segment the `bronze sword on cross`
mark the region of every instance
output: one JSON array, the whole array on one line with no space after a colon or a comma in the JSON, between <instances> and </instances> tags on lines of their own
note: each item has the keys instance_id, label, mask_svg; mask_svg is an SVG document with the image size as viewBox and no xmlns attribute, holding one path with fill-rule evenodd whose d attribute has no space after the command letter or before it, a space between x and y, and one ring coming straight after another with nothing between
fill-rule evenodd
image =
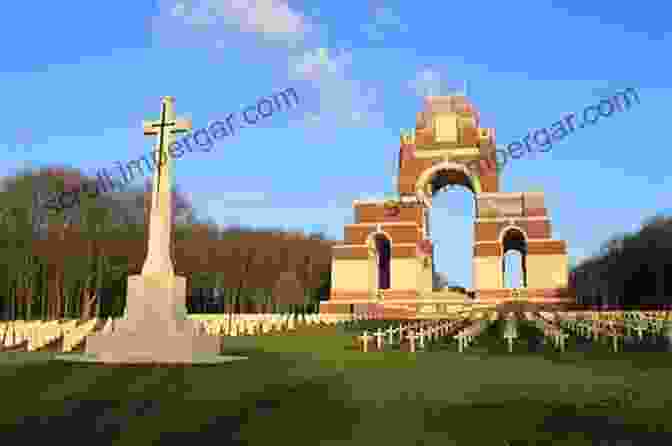
<instances>
[{"instance_id":1,"label":"bronze sword on cross","mask_svg":"<svg viewBox=\"0 0 672 446\"><path fill-rule=\"evenodd\" d=\"M174 134L185 133L191 129L191 121L183 119L176 119L174 110L172 106L175 98L169 96L162 98L161 118L160 121L144 122L144 135L159 135L159 142L157 175L156 196L157 201L156 205L158 205L159 190L162 173L164 156L169 156L164 153L164 128L171 127L169 131L171 135Z\"/></svg>"}]
</instances>

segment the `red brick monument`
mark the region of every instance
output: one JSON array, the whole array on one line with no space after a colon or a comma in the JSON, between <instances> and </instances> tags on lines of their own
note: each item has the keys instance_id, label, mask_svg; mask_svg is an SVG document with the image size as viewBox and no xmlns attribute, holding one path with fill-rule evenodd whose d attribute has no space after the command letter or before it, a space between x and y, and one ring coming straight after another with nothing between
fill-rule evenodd
<instances>
[{"instance_id":1,"label":"red brick monument","mask_svg":"<svg viewBox=\"0 0 672 446\"><path fill-rule=\"evenodd\" d=\"M499 305L511 302L534 304L567 304L575 302L567 288L568 271L566 242L552 239L551 223L544 201L544 192L500 192L499 187L499 172L494 162L483 161L495 159L495 129L479 128L479 113L465 96L426 97L424 111L418 113L415 131L401 133L397 200L354 201L355 222L345 226L345 240L333 249L331 300L321 304L321 311L327 313L364 312L371 308L383 309L386 317L413 317L433 314L439 315L465 305L469 307ZM434 194L447 185L461 185L473 192L475 207L473 254L473 280L475 299L470 299L459 293L432 289L434 249L428 223ZM522 255L523 288L517 291L504 287L503 256L508 250L518 250Z\"/></svg>"}]
</instances>

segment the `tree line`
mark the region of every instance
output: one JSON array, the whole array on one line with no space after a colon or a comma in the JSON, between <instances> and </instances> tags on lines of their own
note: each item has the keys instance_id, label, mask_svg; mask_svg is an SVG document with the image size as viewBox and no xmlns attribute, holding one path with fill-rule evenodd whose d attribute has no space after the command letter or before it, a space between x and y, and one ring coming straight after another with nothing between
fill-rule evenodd
<instances>
[{"instance_id":1,"label":"tree line","mask_svg":"<svg viewBox=\"0 0 672 446\"><path fill-rule=\"evenodd\" d=\"M36 170L23 170L0 181L0 319L46 319L121 316L125 305L127 277L132 274L139 274L146 255L147 215L151 195L149 183L120 192L111 192L94 199L83 197L79 207L54 213L42 206L44 197L54 191L67 191L95 181L75 169L53 167ZM331 249L335 242L320 234L291 233L283 230L220 226L210 219L200 217L184 194L176 187L173 192L173 258L176 274L187 276L188 311L193 312L219 312L318 311L319 300L328 299L331 274ZM579 303L589 305L620 305L634 307L650 304L672 304L672 216L657 216L646 221L637 233L619 234L605 241L599 253L570 268L569 284ZM440 289L448 285L444 275L436 273L433 288Z\"/></svg>"},{"instance_id":2,"label":"tree line","mask_svg":"<svg viewBox=\"0 0 672 446\"><path fill-rule=\"evenodd\" d=\"M120 192L110 192L94 199L83 196L79 207L51 212L41 204L50 193L68 191L96 181L75 170L59 166L35 170L24 170L3 179L0 194L0 319L48 319L122 316L125 305L127 277L140 272L145 259L147 243L147 217L151 195L149 183ZM200 218L184 194L173 188L173 233L172 256L176 273L187 277L188 311L200 312L317 311L319 299L326 299L329 292L332 242L322 234L293 233L276 229L255 229L240 227L223 227L206 218Z\"/></svg>"},{"instance_id":3,"label":"tree line","mask_svg":"<svg viewBox=\"0 0 672 446\"><path fill-rule=\"evenodd\" d=\"M570 278L570 286L577 295L578 303L589 305L615 305L629 307L672 305L672 285L672 216L659 215L644 221L640 230L634 233L619 234L612 237L602 245L600 252L585 260L571 269Z\"/></svg>"}]
</instances>

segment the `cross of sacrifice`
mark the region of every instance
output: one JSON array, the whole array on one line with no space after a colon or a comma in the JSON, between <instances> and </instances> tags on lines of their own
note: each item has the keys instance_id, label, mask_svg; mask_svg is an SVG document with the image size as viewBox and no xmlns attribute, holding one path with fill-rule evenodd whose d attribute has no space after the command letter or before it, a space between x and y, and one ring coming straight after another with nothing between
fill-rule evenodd
<instances>
[{"instance_id":1,"label":"cross of sacrifice","mask_svg":"<svg viewBox=\"0 0 672 446\"><path fill-rule=\"evenodd\" d=\"M184 133L192 129L191 121L187 119L177 119L173 108L174 98L169 96L162 98L161 120L157 121L143 121L144 136L157 135L159 140L157 167L157 183L156 190L158 199L159 185L164 171L163 166L164 155L167 159L167 147L174 141L174 137L170 138L174 134ZM169 128L169 138L167 142L165 136L165 128Z\"/></svg>"},{"instance_id":2,"label":"cross of sacrifice","mask_svg":"<svg viewBox=\"0 0 672 446\"><path fill-rule=\"evenodd\" d=\"M364 331L363 335L359 337L362 343L363 352L368 352L368 346L369 340L373 337L369 336L369 335L367 331Z\"/></svg>"}]
</instances>

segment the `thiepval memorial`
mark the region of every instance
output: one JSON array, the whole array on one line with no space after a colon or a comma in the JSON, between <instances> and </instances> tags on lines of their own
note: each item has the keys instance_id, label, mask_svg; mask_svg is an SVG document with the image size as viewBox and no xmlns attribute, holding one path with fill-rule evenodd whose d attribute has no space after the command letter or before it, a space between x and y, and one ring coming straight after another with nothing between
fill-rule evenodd
<instances>
[{"instance_id":1,"label":"thiepval memorial","mask_svg":"<svg viewBox=\"0 0 672 446\"><path fill-rule=\"evenodd\" d=\"M566 305L575 301L567 287L568 273L567 247L565 241L553 239L550 216L545 205L543 192L502 192L499 187L501 170L485 160L495 160L495 128L479 128L479 113L466 96L427 96L424 111L418 113L415 131L401 132L398 172L397 198L393 200L354 201L354 223L344 226L344 241L333 247L331 298L321 304L321 313L348 313L368 307L382 312L387 316L411 316L430 313L438 314L453 310L456 305L494 305L513 301L534 304ZM473 192L475 207L473 254L473 299L455 291L433 290L434 250L429 224L433 196L448 185L461 185ZM519 290L504 287L504 256L510 249L521 252L523 283Z\"/></svg>"}]
</instances>

